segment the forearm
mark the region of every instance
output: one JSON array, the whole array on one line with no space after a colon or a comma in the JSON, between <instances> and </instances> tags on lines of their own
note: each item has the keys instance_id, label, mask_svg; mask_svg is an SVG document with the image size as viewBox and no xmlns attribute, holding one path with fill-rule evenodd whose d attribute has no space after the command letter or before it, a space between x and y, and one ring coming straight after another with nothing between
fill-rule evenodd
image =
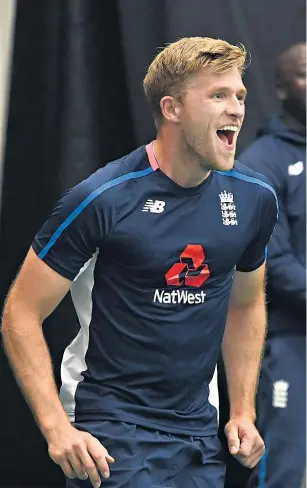
<instances>
[{"instance_id":1,"label":"forearm","mask_svg":"<svg viewBox=\"0 0 307 488\"><path fill-rule=\"evenodd\" d=\"M3 341L9 360L18 383L22 391L27 402L32 410L37 423L46 439L51 432L60 426L64 426L70 423L60 401L57 390L53 374L51 358L43 334L41 325L39 320L35 315L12 306L9 299L4 311L2 326L2 331Z\"/></svg>"},{"instance_id":2,"label":"forearm","mask_svg":"<svg viewBox=\"0 0 307 488\"><path fill-rule=\"evenodd\" d=\"M230 405L230 417L244 416L248 416L254 421L256 416L255 411L255 399L263 350L266 331L266 314L264 301L264 297L254 304L237 307L230 306L228 314L226 328L224 336L222 348L227 380Z\"/></svg>"}]
</instances>

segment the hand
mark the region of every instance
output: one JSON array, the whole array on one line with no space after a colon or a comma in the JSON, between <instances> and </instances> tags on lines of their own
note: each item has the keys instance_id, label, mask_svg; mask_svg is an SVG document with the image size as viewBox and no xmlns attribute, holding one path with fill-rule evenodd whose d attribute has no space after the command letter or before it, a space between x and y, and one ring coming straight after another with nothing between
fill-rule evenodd
<instances>
[{"instance_id":1,"label":"hand","mask_svg":"<svg viewBox=\"0 0 307 488\"><path fill-rule=\"evenodd\" d=\"M97 439L87 432L79 431L69 424L69 426L58 430L52 433L47 440L48 444L48 449L49 455L54 462L60 466L67 477L71 479L78 478L84 481L89 477L94 488L99 488L101 484L100 472L104 478L108 478L110 474L108 463L113 463L114 459Z\"/></svg>"},{"instance_id":2,"label":"hand","mask_svg":"<svg viewBox=\"0 0 307 488\"><path fill-rule=\"evenodd\" d=\"M228 443L230 453L245 467L252 468L257 464L262 457L265 451L265 445L254 424L249 418L243 417L232 418L225 427L225 433Z\"/></svg>"}]
</instances>

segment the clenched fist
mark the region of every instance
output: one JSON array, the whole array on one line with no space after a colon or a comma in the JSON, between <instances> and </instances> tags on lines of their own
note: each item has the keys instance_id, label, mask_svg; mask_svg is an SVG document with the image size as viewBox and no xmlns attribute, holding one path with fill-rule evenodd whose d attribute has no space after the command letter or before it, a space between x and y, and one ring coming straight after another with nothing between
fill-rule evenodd
<instances>
[{"instance_id":1,"label":"clenched fist","mask_svg":"<svg viewBox=\"0 0 307 488\"><path fill-rule=\"evenodd\" d=\"M225 426L225 433L228 443L228 447L231 454L245 467L252 468L257 464L262 457L265 451L265 447L264 442L252 421L248 418L239 418L232 418Z\"/></svg>"}]
</instances>

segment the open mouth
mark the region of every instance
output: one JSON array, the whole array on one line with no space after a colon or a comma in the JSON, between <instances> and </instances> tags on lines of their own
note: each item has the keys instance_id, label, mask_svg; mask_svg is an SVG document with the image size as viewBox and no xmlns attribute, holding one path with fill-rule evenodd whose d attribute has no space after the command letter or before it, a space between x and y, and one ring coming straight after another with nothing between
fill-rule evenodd
<instances>
[{"instance_id":1,"label":"open mouth","mask_svg":"<svg viewBox=\"0 0 307 488\"><path fill-rule=\"evenodd\" d=\"M233 126L235 127L226 127L222 129L220 129L216 131L217 135L222 142L226 145L231 147L233 145L235 133L236 131L237 133L238 127Z\"/></svg>"},{"instance_id":2,"label":"open mouth","mask_svg":"<svg viewBox=\"0 0 307 488\"><path fill-rule=\"evenodd\" d=\"M225 130L219 130L218 129L217 134L220 140L222 140L225 144L230 145L232 145L234 136L234 132L233 132L229 130L223 131Z\"/></svg>"}]
</instances>

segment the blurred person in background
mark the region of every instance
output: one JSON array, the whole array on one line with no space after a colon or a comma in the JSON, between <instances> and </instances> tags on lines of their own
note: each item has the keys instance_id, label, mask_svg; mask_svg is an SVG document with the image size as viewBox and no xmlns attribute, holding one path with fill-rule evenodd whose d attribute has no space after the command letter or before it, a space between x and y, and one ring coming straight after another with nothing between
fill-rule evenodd
<instances>
[{"instance_id":1,"label":"blurred person in background","mask_svg":"<svg viewBox=\"0 0 307 488\"><path fill-rule=\"evenodd\" d=\"M305 172L306 154L306 44L298 44L289 48L279 57L276 72L276 86L282 109L280 116L271 120L266 128L260 132L260 136L239 158L240 162L269 177L278 192L280 208L279 219L268 247L268 281L269 323L267 341L260 379L257 407L257 425L266 440L267 452L261 462L254 470L249 481L248 487L285 488L297 488L301 486L305 464L306 426L306 227L306 176Z\"/></svg>"}]
</instances>

